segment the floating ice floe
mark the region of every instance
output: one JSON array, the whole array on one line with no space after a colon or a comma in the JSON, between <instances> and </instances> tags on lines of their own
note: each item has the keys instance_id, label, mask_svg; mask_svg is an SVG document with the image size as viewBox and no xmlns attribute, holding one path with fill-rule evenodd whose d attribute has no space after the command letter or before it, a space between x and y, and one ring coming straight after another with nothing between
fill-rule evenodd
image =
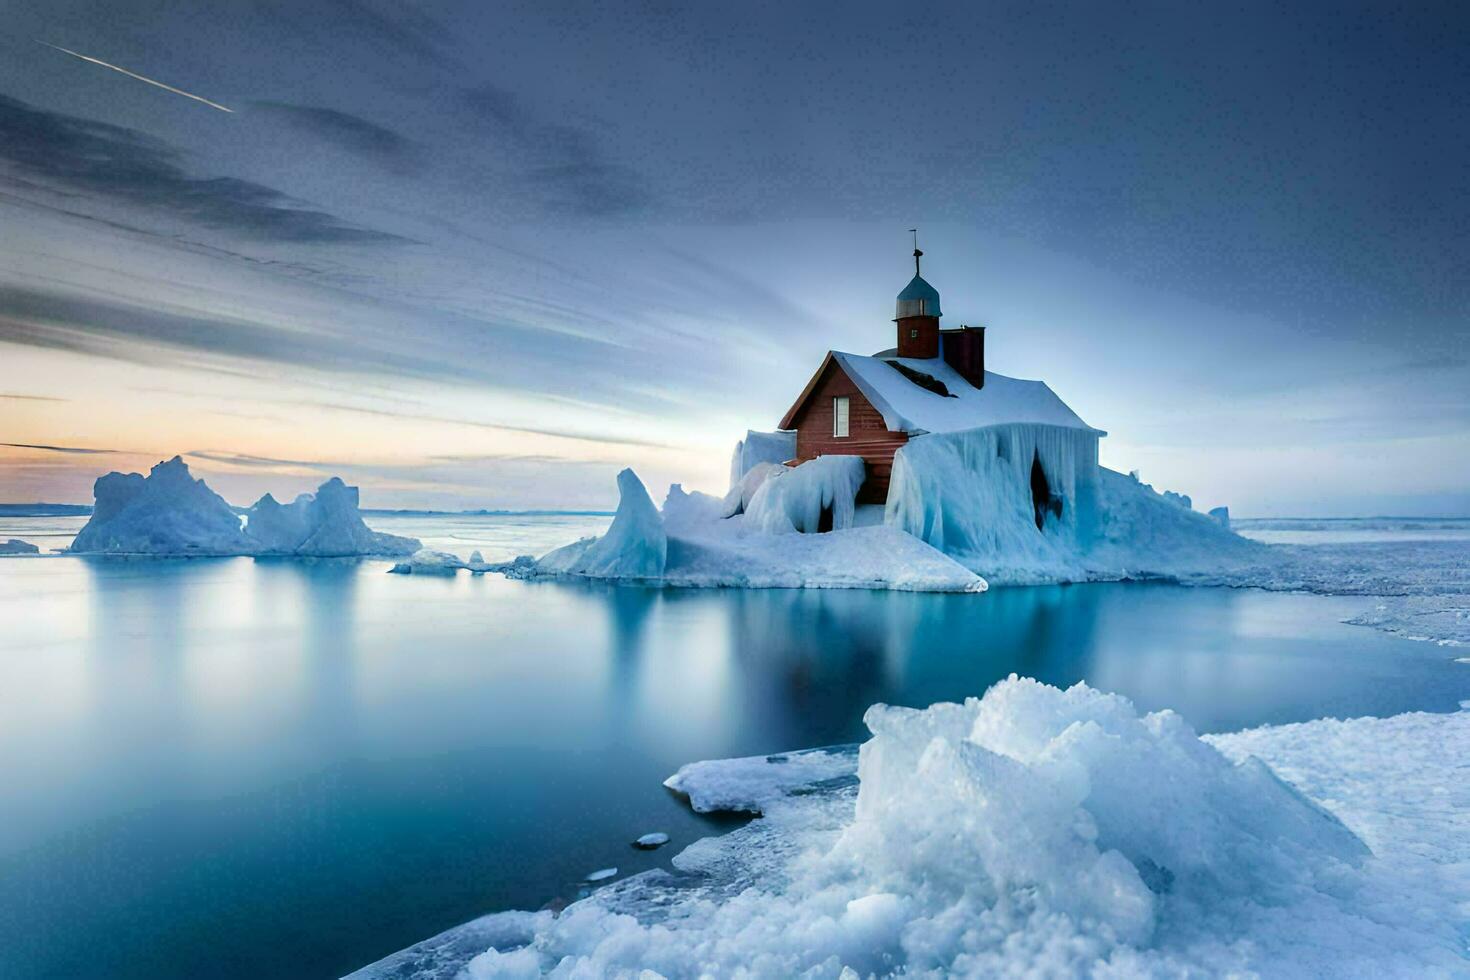
<instances>
[{"instance_id":1,"label":"floating ice floe","mask_svg":"<svg viewBox=\"0 0 1470 980\"><path fill-rule=\"evenodd\" d=\"M658 832L653 832L638 837L632 844L639 849L650 850L656 849L668 843L670 839L668 833Z\"/></svg>"},{"instance_id":2,"label":"floating ice floe","mask_svg":"<svg viewBox=\"0 0 1470 980\"><path fill-rule=\"evenodd\" d=\"M610 867L597 870L590 873L583 879L587 882L598 882L607 880L616 876L618 872L617 867Z\"/></svg>"},{"instance_id":3,"label":"floating ice floe","mask_svg":"<svg viewBox=\"0 0 1470 980\"><path fill-rule=\"evenodd\" d=\"M1470 712L1306 723L1200 738L1171 711L1140 715L1127 700L1079 685L1066 692L1014 676L977 699L920 710L875 706L865 716L873 737L857 751L824 753L792 768L800 753L686 767L678 777L691 798L726 799L765 816L725 836L701 840L674 857L674 871L651 870L609 886L561 911L487 916L362 969L356 980L406 975L427 978L714 976L841 978L904 977L1454 976L1466 972L1466 903L1470 898L1470 788L1454 771L1470 746Z\"/></svg>"},{"instance_id":4,"label":"floating ice floe","mask_svg":"<svg viewBox=\"0 0 1470 980\"><path fill-rule=\"evenodd\" d=\"M20 539L12 538L0 543L0 555L33 555L39 553L39 548L35 545Z\"/></svg>"}]
</instances>

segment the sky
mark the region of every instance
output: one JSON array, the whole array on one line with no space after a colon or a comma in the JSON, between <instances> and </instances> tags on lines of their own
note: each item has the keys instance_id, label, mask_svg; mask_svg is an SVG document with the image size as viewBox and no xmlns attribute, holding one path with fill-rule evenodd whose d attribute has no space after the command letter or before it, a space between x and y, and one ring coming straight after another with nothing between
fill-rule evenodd
<instances>
[{"instance_id":1,"label":"sky","mask_svg":"<svg viewBox=\"0 0 1470 980\"><path fill-rule=\"evenodd\" d=\"M945 325L985 323L990 370L1048 382L1104 438L1102 462L1241 516L1470 514L1470 14L1465 4L820 4L578 4L256 0L213 3L54 0L7 11L0 52L0 502L88 502L98 474L143 469L176 453L234 504L308 490L334 473L360 485L366 507L604 508L616 502L615 472L631 464L660 500L667 483L722 493L732 444L748 429L773 429L829 348L868 353L893 345L893 298L911 275L909 228L918 227L926 277L942 293Z\"/></svg>"}]
</instances>

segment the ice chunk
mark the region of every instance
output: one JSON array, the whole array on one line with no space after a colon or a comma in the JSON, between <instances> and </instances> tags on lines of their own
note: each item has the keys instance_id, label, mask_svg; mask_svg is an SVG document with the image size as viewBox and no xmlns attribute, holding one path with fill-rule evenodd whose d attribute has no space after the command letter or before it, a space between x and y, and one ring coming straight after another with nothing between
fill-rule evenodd
<instances>
[{"instance_id":1,"label":"ice chunk","mask_svg":"<svg viewBox=\"0 0 1470 980\"><path fill-rule=\"evenodd\" d=\"M250 552L253 548L242 532L239 518L224 500L203 482L193 478L181 457L177 456L153 466L148 476L112 472L98 479L94 485L95 506L92 516L73 541L69 550L78 553L117 553L157 555L236 555Z\"/></svg>"},{"instance_id":2,"label":"ice chunk","mask_svg":"<svg viewBox=\"0 0 1470 980\"><path fill-rule=\"evenodd\" d=\"M585 539L552 552L540 559L536 566L540 573L573 575L597 578L658 579L664 572L668 546L663 521L641 481L631 469L625 469L618 474L620 502L611 525L602 537Z\"/></svg>"},{"instance_id":3,"label":"ice chunk","mask_svg":"<svg viewBox=\"0 0 1470 980\"><path fill-rule=\"evenodd\" d=\"M755 466L762 463L781 464L796 457L796 433L789 431L763 432L748 430L744 439L736 443L732 458L730 478L731 489L737 486L748 472Z\"/></svg>"},{"instance_id":4,"label":"ice chunk","mask_svg":"<svg viewBox=\"0 0 1470 980\"><path fill-rule=\"evenodd\" d=\"M1208 513L1209 516L1217 521L1223 527L1227 529L1231 527L1229 508L1226 506L1220 506L1211 509Z\"/></svg>"},{"instance_id":5,"label":"ice chunk","mask_svg":"<svg viewBox=\"0 0 1470 980\"><path fill-rule=\"evenodd\" d=\"M451 553L422 549L414 553L408 560L394 564L388 571L392 574L454 576L460 569L469 567L457 556Z\"/></svg>"},{"instance_id":6,"label":"ice chunk","mask_svg":"<svg viewBox=\"0 0 1470 980\"><path fill-rule=\"evenodd\" d=\"M633 842L634 846L640 849L651 850L656 849L668 843L670 838L667 833L659 832L653 832L642 835Z\"/></svg>"},{"instance_id":7,"label":"ice chunk","mask_svg":"<svg viewBox=\"0 0 1470 980\"><path fill-rule=\"evenodd\" d=\"M20 539L11 538L0 544L0 555L14 555L39 554L39 547Z\"/></svg>"},{"instance_id":8,"label":"ice chunk","mask_svg":"<svg viewBox=\"0 0 1470 980\"><path fill-rule=\"evenodd\" d=\"M852 528L856 496L865 476L865 464L860 456L819 456L795 467L771 473L756 491L746 510L747 524L765 533L814 532Z\"/></svg>"},{"instance_id":9,"label":"ice chunk","mask_svg":"<svg viewBox=\"0 0 1470 980\"><path fill-rule=\"evenodd\" d=\"M691 807L698 813L724 811L760 814L771 802L799 789L809 789L834 780L850 779L854 775L857 758L855 746L841 746L760 756L692 763L682 767L664 782L665 787L688 797Z\"/></svg>"},{"instance_id":10,"label":"ice chunk","mask_svg":"<svg viewBox=\"0 0 1470 980\"><path fill-rule=\"evenodd\" d=\"M269 494L264 495L247 513L246 535L260 553L323 557L411 555L422 547L416 539L375 532L366 526L360 514L358 488L346 485L340 478L333 477L319 487L315 494L301 494L290 505L281 505Z\"/></svg>"},{"instance_id":11,"label":"ice chunk","mask_svg":"<svg viewBox=\"0 0 1470 980\"><path fill-rule=\"evenodd\" d=\"M588 882L598 882L606 880L616 876L618 872L617 867L610 867L597 870L590 873L583 879Z\"/></svg>"}]
</instances>

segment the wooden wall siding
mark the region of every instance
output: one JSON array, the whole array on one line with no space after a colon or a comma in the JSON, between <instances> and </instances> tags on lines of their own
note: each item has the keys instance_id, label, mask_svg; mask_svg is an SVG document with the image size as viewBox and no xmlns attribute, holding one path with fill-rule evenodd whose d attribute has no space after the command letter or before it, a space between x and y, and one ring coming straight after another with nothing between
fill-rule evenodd
<instances>
[{"instance_id":1,"label":"wooden wall siding","mask_svg":"<svg viewBox=\"0 0 1470 980\"><path fill-rule=\"evenodd\" d=\"M908 438L906 433L888 431L882 416L834 361L826 370L796 421L797 441L796 462L804 462L820 455L857 455L864 459L867 469L866 479L858 494L858 503L882 503L886 501L894 453ZM849 397L849 437L843 438L833 437L833 397Z\"/></svg>"}]
</instances>

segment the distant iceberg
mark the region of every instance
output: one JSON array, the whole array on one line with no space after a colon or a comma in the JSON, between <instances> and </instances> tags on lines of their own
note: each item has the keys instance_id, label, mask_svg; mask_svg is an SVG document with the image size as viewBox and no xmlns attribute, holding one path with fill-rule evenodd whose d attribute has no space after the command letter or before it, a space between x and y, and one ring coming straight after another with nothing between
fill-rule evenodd
<instances>
[{"instance_id":1,"label":"distant iceberg","mask_svg":"<svg viewBox=\"0 0 1470 980\"><path fill-rule=\"evenodd\" d=\"M0 543L0 555L34 555L39 553L39 548L35 545L20 539L12 538Z\"/></svg>"},{"instance_id":2,"label":"distant iceberg","mask_svg":"<svg viewBox=\"0 0 1470 980\"><path fill-rule=\"evenodd\" d=\"M109 473L94 482L95 506L91 517L68 548L73 553L104 553L150 555L236 555L253 553L255 549L242 530L240 518L223 498L210 489L203 481L193 478L181 457L177 456L153 466L147 478L137 473Z\"/></svg>"},{"instance_id":3,"label":"distant iceberg","mask_svg":"<svg viewBox=\"0 0 1470 980\"><path fill-rule=\"evenodd\" d=\"M397 556L414 554L421 546L419 540L372 531L360 517L358 488L346 485L340 478L334 477L321 485L315 494L301 494L289 505L281 505L269 494L264 495L247 513L246 536L262 553L320 557L337 557L366 555Z\"/></svg>"},{"instance_id":4,"label":"distant iceberg","mask_svg":"<svg viewBox=\"0 0 1470 980\"><path fill-rule=\"evenodd\" d=\"M279 555L305 557L395 556L412 554L421 546L417 540L372 531L364 523L358 510L358 490L335 477L323 484L315 495L304 494L288 505L281 505L268 493L247 512L245 525L228 503L199 479L194 479L180 456L155 465L148 476L111 472L94 482L94 513L67 550L71 552L164 556L193 556Z\"/></svg>"}]
</instances>

